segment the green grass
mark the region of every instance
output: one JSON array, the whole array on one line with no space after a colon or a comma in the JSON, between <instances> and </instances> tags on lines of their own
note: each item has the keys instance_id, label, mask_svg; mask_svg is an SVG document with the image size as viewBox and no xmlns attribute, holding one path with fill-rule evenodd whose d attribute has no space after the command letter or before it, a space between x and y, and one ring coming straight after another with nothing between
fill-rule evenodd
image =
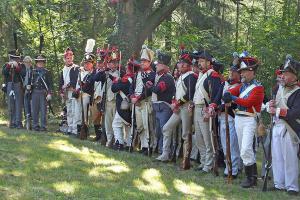
<instances>
[{"instance_id":1,"label":"green grass","mask_svg":"<svg viewBox=\"0 0 300 200\"><path fill-rule=\"evenodd\" d=\"M82 141L52 132L44 133L28 132L24 130L9 129L1 124L0 131L0 199L82 199L86 200L97 199L212 199L294 199L284 192L261 192L262 181L260 179L258 187L250 189L242 189L238 186L241 179L235 180L232 185L228 185L223 177L215 177L210 174L206 175L202 175L192 170L186 171L178 171L176 167L172 164L165 164L153 162L153 158L149 158L135 153L117 152L89 141Z\"/></svg>"}]
</instances>

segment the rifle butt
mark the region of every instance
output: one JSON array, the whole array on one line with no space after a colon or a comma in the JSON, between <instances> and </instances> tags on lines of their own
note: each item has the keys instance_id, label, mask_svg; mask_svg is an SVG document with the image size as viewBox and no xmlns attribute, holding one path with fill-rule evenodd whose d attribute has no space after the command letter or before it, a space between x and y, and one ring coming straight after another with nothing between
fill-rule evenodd
<instances>
[{"instance_id":1,"label":"rifle butt","mask_svg":"<svg viewBox=\"0 0 300 200\"><path fill-rule=\"evenodd\" d=\"M84 122L81 127L80 134L80 139L82 140L86 140L88 135L88 128L86 124Z\"/></svg>"}]
</instances>

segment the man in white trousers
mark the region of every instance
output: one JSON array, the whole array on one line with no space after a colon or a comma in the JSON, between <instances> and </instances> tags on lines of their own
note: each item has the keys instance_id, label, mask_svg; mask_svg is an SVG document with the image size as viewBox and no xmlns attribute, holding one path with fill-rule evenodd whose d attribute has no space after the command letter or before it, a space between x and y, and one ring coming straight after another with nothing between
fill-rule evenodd
<instances>
[{"instance_id":1,"label":"man in white trousers","mask_svg":"<svg viewBox=\"0 0 300 200\"><path fill-rule=\"evenodd\" d=\"M274 180L274 186L276 190L286 190L289 195L297 195L299 192L299 187L298 178L299 174L298 155L300 139L299 140L300 132L300 89L299 85L300 63L290 58L286 62L284 67L282 76L283 80L282 85L278 89L275 100L271 100L269 103L269 107L268 112L274 115L274 125L272 135L272 165Z\"/></svg>"}]
</instances>

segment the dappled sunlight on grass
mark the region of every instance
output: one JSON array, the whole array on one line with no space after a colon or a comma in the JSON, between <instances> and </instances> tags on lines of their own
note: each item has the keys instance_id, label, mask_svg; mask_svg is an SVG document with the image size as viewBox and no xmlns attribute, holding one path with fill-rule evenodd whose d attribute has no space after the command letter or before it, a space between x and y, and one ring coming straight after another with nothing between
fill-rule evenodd
<instances>
[{"instance_id":1,"label":"dappled sunlight on grass","mask_svg":"<svg viewBox=\"0 0 300 200\"><path fill-rule=\"evenodd\" d=\"M25 176L25 173L21 171L17 170L12 170L14 171L10 172L10 175L17 177Z\"/></svg>"},{"instance_id":2,"label":"dappled sunlight on grass","mask_svg":"<svg viewBox=\"0 0 300 200\"><path fill-rule=\"evenodd\" d=\"M29 141L29 139L27 135L23 134L20 135L15 139L19 142Z\"/></svg>"},{"instance_id":3,"label":"dappled sunlight on grass","mask_svg":"<svg viewBox=\"0 0 300 200\"><path fill-rule=\"evenodd\" d=\"M0 186L0 196L1 194L0 198L3 199L22 199L21 197L22 195L20 191L21 190L17 190L11 187L4 187Z\"/></svg>"},{"instance_id":4,"label":"dappled sunlight on grass","mask_svg":"<svg viewBox=\"0 0 300 200\"><path fill-rule=\"evenodd\" d=\"M53 184L53 188L54 187L56 191L61 192L65 194L73 194L78 188L79 185L78 182L72 182L70 183L65 181L63 182L58 182Z\"/></svg>"},{"instance_id":5,"label":"dappled sunlight on grass","mask_svg":"<svg viewBox=\"0 0 300 200\"><path fill-rule=\"evenodd\" d=\"M204 192L204 187L198 185L192 182L188 183L185 182L181 180L177 179L176 178L173 182L175 189L180 192L187 195L192 195L198 197L203 197L204 195L203 190Z\"/></svg>"},{"instance_id":6,"label":"dappled sunlight on grass","mask_svg":"<svg viewBox=\"0 0 300 200\"><path fill-rule=\"evenodd\" d=\"M94 177L98 177L102 174L101 173L109 172L113 172L117 174L122 173L126 173L130 171L130 169L126 166L124 164L120 163L119 165L105 166L106 167L100 166L98 166L93 168L88 172L89 174L89 176Z\"/></svg>"},{"instance_id":7,"label":"dappled sunlight on grass","mask_svg":"<svg viewBox=\"0 0 300 200\"><path fill-rule=\"evenodd\" d=\"M65 152L78 153L82 153L81 150L71 144L66 140L56 140L47 145L49 146L47 147L49 147L56 150L60 150Z\"/></svg>"},{"instance_id":8,"label":"dappled sunlight on grass","mask_svg":"<svg viewBox=\"0 0 300 200\"><path fill-rule=\"evenodd\" d=\"M4 174L4 170L2 169L0 169L0 175L3 175Z\"/></svg>"},{"instance_id":9,"label":"dappled sunlight on grass","mask_svg":"<svg viewBox=\"0 0 300 200\"><path fill-rule=\"evenodd\" d=\"M77 154L76 155L75 161L82 161L92 165L97 166L86 172L88 173L90 177L97 177L104 176L108 177L103 173L112 172L117 174L120 173L125 173L130 171L130 170L127 165L123 162L107 157L104 155L99 153L94 150L84 146L81 148L76 147L72 144L70 143L66 140L60 140L51 141L48 145L48 147L53 149L58 150L65 152ZM62 165L61 161L60 163L55 162L53 163L40 163L41 167L45 169L57 168L58 167Z\"/></svg>"},{"instance_id":10,"label":"dappled sunlight on grass","mask_svg":"<svg viewBox=\"0 0 300 200\"><path fill-rule=\"evenodd\" d=\"M24 162L28 160L27 156L23 154L18 154L20 155L16 155L16 158L19 160L17 161Z\"/></svg>"},{"instance_id":11,"label":"dappled sunlight on grass","mask_svg":"<svg viewBox=\"0 0 300 200\"><path fill-rule=\"evenodd\" d=\"M140 190L153 193L161 194L170 195L164 183L162 182L161 177L161 173L156 169L150 168L152 169L147 169L142 172L142 178L143 180L138 179L133 181L134 186L138 188Z\"/></svg>"},{"instance_id":12,"label":"dappled sunlight on grass","mask_svg":"<svg viewBox=\"0 0 300 200\"><path fill-rule=\"evenodd\" d=\"M37 163L37 167L38 166L43 169L47 170L54 169L61 167L63 164L63 162L62 161L58 161L44 162L41 161Z\"/></svg>"},{"instance_id":13,"label":"dappled sunlight on grass","mask_svg":"<svg viewBox=\"0 0 300 200\"><path fill-rule=\"evenodd\" d=\"M106 170L111 171L117 173L129 172L131 170L126 166L118 165L114 165L112 166L106 167L103 169L108 169Z\"/></svg>"},{"instance_id":14,"label":"dappled sunlight on grass","mask_svg":"<svg viewBox=\"0 0 300 200\"><path fill-rule=\"evenodd\" d=\"M8 135L2 131L0 131L0 137L6 137ZM0 121L1 121L1 120L0 119Z\"/></svg>"}]
</instances>

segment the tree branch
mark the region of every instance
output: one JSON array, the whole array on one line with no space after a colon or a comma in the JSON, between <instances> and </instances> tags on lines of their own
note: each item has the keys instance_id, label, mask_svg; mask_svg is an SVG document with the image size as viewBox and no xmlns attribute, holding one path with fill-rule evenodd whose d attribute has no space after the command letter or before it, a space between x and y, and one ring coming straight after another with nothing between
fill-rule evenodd
<instances>
[{"instance_id":1,"label":"tree branch","mask_svg":"<svg viewBox=\"0 0 300 200\"><path fill-rule=\"evenodd\" d=\"M166 4L162 7L160 7L153 11L147 18L145 22L143 30L145 30L140 33L139 37L139 41L140 39L142 43L145 39L146 39L149 34L150 33L164 21L168 16L172 14L172 12L184 1L182 0L173 0L169 3L164 3Z\"/></svg>"}]
</instances>

